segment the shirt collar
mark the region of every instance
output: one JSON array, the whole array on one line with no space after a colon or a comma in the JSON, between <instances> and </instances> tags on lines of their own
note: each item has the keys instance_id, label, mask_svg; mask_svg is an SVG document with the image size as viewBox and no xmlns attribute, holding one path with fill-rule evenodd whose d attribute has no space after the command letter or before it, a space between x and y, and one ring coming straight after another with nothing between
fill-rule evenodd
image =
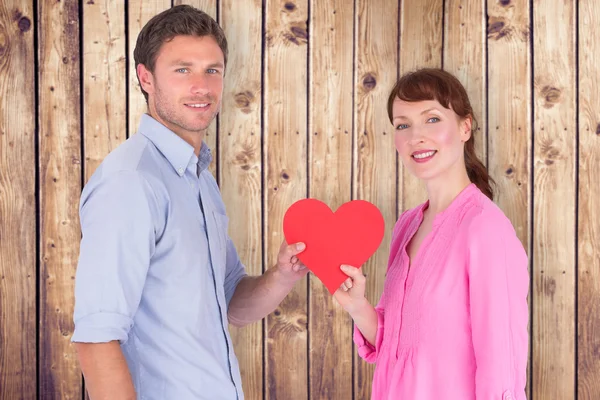
<instances>
[{"instance_id":1,"label":"shirt collar","mask_svg":"<svg viewBox=\"0 0 600 400\"><path fill-rule=\"evenodd\" d=\"M198 164L198 173L206 169L212 160L211 151L203 141L198 158L194 153L194 148L188 143L176 134L147 114L143 114L140 121L138 132L142 134L150 140L169 162L179 176L183 176L186 170L191 163Z\"/></svg>"}]
</instances>

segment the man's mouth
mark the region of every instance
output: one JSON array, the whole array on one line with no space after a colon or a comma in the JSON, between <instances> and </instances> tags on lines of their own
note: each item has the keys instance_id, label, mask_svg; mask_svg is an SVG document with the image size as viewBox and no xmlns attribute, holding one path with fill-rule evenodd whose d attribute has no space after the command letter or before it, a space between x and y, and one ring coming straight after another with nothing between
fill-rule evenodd
<instances>
[{"instance_id":1,"label":"man's mouth","mask_svg":"<svg viewBox=\"0 0 600 400\"><path fill-rule=\"evenodd\" d=\"M209 103L186 103L185 105L192 108L205 108L209 106L211 104Z\"/></svg>"}]
</instances>

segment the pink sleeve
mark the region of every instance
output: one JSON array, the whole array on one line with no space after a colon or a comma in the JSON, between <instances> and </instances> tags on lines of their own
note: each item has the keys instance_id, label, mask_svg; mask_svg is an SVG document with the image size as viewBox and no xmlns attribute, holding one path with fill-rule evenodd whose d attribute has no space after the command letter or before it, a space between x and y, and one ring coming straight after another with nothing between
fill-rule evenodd
<instances>
[{"instance_id":1,"label":"pink sleeve","mask_svg":"<svg viewBox=\"0 0 600 400\"><path fill-rule=\"evenodd\" d=\"M375 363L383 339L384 325L384 296L383 293L379 303L375 308L378 316L378 323L375 344L369 343L364 337L358 328L354 325L354 333L353 338L357 348L359 356L369 363Z\"/></svg>"},{"instance_id":2,"label":"pink sleeve","mask_svg":"<svg viewBox=\"0 0 600 400\"><path fill-rule=\"evenodd\" d=\"M488 215L485 212L474 220L470 230L468 262L472 337L476 364L476 400L516 400L525 399L526 368L528 355L528 311L527 296L529 284L527 256L510 223L504 216Z\"/></svg>"}]
</instances>

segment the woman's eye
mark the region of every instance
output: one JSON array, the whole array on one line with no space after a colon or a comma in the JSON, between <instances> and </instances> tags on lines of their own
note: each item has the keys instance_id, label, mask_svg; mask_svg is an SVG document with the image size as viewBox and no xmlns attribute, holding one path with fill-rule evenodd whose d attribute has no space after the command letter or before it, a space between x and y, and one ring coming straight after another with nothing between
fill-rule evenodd
<instances>
[{"instance_id":1,"label":"woman's eye","mask_svg":"<svg viewBox=\"0 0 600 400\"><path fill-rule=\"evenodd\" d=\"M408 128L408 125L406 124L400 124L396 126L396 130L402 130Z\"/></svg>"},{"instance_id":2,"label":"woman's eye","mask_svg":"<svg viewBox=\"0 0 600 400\"><path fill-rule=\"evenodd\" d=\"M429 121L426 122L430 122L435 123L440 121L440 119L436 117L433 117L427 120Z\"/></svg>"}]
</instances>

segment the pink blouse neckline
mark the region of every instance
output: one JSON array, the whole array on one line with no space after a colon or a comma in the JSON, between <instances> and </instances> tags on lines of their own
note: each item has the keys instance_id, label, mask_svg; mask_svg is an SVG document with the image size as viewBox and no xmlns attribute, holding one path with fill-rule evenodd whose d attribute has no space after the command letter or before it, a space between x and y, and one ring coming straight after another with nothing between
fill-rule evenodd
<instances>
[{"instance_id":1,"label":"pink blouse neckline","mask_svg":"<svg viewBox=\"0 0 600 400\"><path fill-rule=\"evenodd\" d=\"M454 211L464 204L474 194L478 191L477 187L474 183L470 183L458 194L444 210L436 214L433 222L433 226L438 226L445 220L448 215L452 215ZM418 214L420 216L414 221L418 221L419 225L422 221L423 216L424 212L429 206L429 200L428 200L420 206Z\"/></svg>"}]
</instances>

